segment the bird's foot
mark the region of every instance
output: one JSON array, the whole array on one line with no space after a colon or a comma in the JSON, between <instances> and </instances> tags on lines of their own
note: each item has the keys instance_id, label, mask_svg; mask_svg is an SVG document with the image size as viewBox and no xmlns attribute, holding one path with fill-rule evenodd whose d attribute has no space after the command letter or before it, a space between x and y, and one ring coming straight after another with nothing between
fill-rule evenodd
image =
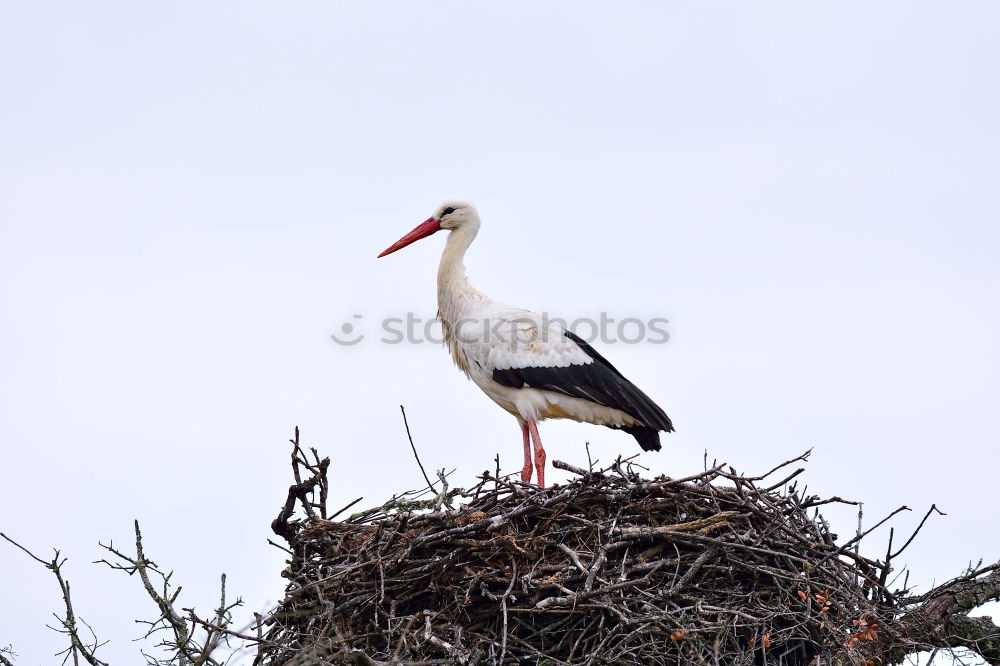
<instances>
[{"instance_id":1,"label":"bird's foot","mask_svg":"<svg viewBox=\"0 0 1000 666\"><path fill-rule=\"evenodd\" d=\"M521 470L521 481L526 483L530 482L533 470L531 462L529 460Z\"/></svg>"},{"instance_id":2,"label":"bird's foot","mask_svg":"<svg viewBox=\"0 0 1000 666\"><path fill-rule=\"evenodd\" d=\"M545 450L539 447L534 454L534 460L537 473L538 484L541 488L545 488L545 480L544 482L545 472L546 455Z\"/></svg>"}]
</instances>

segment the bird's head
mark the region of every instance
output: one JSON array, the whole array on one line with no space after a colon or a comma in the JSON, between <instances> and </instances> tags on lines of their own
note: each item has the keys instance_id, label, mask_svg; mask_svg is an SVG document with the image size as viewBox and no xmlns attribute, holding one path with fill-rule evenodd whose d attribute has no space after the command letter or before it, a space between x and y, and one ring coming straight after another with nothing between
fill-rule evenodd
<instances>
[{"instance_id":1,"label":"bird's head","mask_svg":"<svg viewBox=\"0 0 1000 666\"><path fill-rule=\"evenodd\" d=\"M441 230L455 230L468 227L478 228L479 222L478 212L472 204L464 201L446 201L437 208L434 214L377 256L382 257Z\"/></svg>"}]
</instances>

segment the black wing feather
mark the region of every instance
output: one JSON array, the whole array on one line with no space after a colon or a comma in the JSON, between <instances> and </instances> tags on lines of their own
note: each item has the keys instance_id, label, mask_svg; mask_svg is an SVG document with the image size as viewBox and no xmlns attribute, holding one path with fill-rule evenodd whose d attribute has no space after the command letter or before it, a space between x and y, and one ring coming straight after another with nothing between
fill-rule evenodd
<instances>
[{"instance_id":1,"label":"black wing feather","mask_svg":"<svg viewBox=\"0 0 1000 666\"><path fill-rule=\"evenodd\" d=\"M571 332L564 331L564 335L575 343L589 356L593 359L592 363L559 367L537 367L494 369L491 377L502 385L517 388L529 387L544 390L548 390L587 400L622 411L642 422L643 426L626 426L621 429L633 436L644 450L660 450L658 431L673 432L673 426L665 412L586 342Z\"/></svg>"}]
</instances>

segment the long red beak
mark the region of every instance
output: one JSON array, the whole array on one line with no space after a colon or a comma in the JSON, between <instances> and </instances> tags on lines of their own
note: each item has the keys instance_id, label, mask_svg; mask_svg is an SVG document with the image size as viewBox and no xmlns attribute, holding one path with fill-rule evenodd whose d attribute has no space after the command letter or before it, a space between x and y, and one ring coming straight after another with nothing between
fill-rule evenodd
<instances>
[{"instance_id":1,"label":"long red beak","mask_svg":"<svg viewBox=\"0 0 1000 666\"><path fill-rule=\"evenodd\" d=\"M431 217L416 227L377 256L380 258L394 252L414 242L441 230L440 220Z\"/></svg>"}]
</instances>

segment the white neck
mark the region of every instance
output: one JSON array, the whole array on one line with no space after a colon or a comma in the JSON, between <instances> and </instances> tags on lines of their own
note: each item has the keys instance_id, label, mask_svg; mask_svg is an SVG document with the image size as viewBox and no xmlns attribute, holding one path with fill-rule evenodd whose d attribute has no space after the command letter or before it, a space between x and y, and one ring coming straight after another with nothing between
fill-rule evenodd
<instances>
[{"instance_id":1,"label":"white neck","mask_svg":"<svg viewBox=\"0 0 1000 666\"><path fill-rule=\"evenodd\" d=\"M441 258L438 274L438 301L440 314L448 319L454 314L457 299L464 294L474 292L464 273L463 259L466 251L478 233L479 225L478 220L472 220L451 231Z\"/></svg>"}]
</instances>

